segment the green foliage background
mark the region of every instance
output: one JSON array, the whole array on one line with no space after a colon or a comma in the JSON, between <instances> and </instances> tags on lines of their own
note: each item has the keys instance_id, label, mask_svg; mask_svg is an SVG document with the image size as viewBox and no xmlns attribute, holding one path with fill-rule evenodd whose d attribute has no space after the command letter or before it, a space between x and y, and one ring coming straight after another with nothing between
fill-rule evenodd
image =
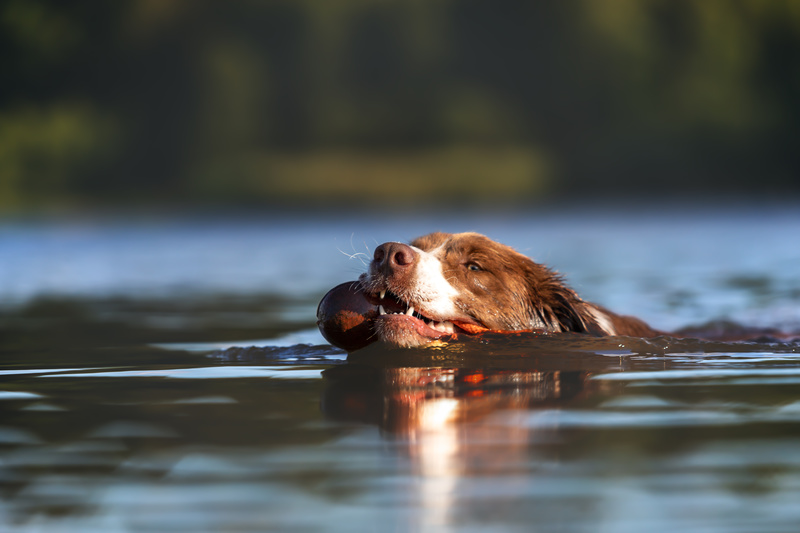
<instances>
[{"instance_id":1,"label":"green foliage background","mask_svg":"<svg viewBox=\"0 0 800 533\"><path fill-rule=\"evenodd\" d=\"M386 205L425 201L522 203L558 195L800 192L800 1L782 0L560 0L555 2L454 0L73 0L7 0L0 2L0 54L4 57L0 90L0 209L118 204L355 205L362 203Z\"/></svg>"}]
</instances>

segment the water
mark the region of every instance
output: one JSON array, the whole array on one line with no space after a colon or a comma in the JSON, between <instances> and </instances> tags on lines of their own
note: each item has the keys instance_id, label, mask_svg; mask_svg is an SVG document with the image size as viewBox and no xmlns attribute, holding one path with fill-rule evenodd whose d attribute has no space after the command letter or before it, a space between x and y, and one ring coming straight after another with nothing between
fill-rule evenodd
<instances>
[{"instance_id":1,"label":"water","mask_svg":"<svg viewBox=\"0 0 800 533\"><path fill-rule=\"evenodd\" d=\"M13 532L312 531L704 531L798 531L800 510L800 342L766 335L747 343L677 339L585 338L573 335L490 336L420 351L371 348L349 356L326 344L314 326L315 304L329 287L359 275L364 254L385 240L406 240L431 230L479 230L561 271L584 297L668 330L722 320L791 333L800 331L800 207L789 205L764 206L628 208L507 213L310 216L108 218L5 220L0 228L0 530Z\"/></svg>"}]
</instances>

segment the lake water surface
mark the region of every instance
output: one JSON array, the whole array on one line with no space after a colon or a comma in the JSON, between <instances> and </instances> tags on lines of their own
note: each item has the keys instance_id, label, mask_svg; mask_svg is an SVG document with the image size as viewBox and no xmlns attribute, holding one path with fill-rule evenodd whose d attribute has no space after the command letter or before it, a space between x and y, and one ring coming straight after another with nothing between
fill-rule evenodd
<instances>
[{"instance_id":1,"label":"lake water surface","mask_svg":"<svg viewBox=\"0 0 800 533\"><path fill-rule=\"evenodd\" d=\"M800 524L800 206L788 204L761 205L570 208L526 212L225 216L22 218L0 220L0 532L298 531L797 532ZM560 271L584 298L641 318L663 331L697 326L707 333L743 325L755 328L749 342L685 339L588 338L576 334L488 336L421 350L389 350L373 346L349 356L325 343L315 326L315 306L329 287L357 277L377 243L408 239L433 231L480 231Z\"/></svg>"}]
</instances>

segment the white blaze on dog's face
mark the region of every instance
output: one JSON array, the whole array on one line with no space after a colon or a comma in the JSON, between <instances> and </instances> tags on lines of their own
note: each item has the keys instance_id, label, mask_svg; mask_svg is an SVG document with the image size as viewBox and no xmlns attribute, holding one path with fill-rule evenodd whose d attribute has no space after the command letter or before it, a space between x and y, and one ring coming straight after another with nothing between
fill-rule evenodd
<instances>
[{"instance_id":1,"label":"white blaze on dog's face","mask_svg":"<svg viewBox=\"0 0 800 533\"><path fill-rule=\"evenodd\" d=\"M426 251L410 245L411 250L416 253L417 261L415 271L407 286L395 288L399 289L393 293L406 295L408 302L418 307L420 311L424 308L431 318L456 317L459 313L454 304L460 293L449 283L444 274L443 265L436 250Z\"/></svg>"}]
</instances>

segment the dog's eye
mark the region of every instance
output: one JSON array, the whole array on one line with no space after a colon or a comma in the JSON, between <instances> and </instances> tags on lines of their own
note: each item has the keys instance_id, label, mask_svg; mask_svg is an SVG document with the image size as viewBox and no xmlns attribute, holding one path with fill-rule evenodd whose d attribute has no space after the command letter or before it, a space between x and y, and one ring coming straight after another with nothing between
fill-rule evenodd
<instances>
[{"instance_id":1,"label":"dog's eye","mask_svg":"<svg viewBox=\"0 0 800 533\"><path fill-rule=\"evenodd\" d=\"M474 263L469 263L468 262L467 267L470 271L481 271L482 269L478 264Z\"/></svg>"}]
</instances>

